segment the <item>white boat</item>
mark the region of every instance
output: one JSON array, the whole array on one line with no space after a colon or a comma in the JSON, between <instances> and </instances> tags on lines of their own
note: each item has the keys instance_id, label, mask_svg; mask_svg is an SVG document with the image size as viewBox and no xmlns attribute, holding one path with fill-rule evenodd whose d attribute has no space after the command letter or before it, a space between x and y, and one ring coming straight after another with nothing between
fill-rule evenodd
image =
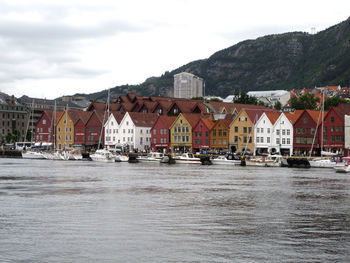
<instances>
[{"instance_id":1,"label":"white boat","mask_svg":"<svg viewBox=\"0 0 350 263\"><path fill-rule=\"evenodd\" d=\"M164 154L163 153L155 152L150 152L150 153L146 155L148 156L138 156L137 159L139 162L160 162L161 160L164 156Z\"/></svg>"},{"instance_id":2,"label":"white boat","mask_svg":"<svg viewBox=\"0 0 350 263\"><path fill-rule=\"evenodd\" d=\"M334 167L335 171L341 173L345 173L350 172L350 157L345 157L341 158L339 162L338 161Z\"/></svg>"},{"instance_id":3,"label":"white boat","mask_svg":"<svg viewBox=\"0 0 350 263\"><path fill-rule=\"evenodd\" d=\"M97 149L95 153L90 155L90 159L91 157L92 161L101 162L107 162L105 163L115 162L115 158L111 152L107 150L103 149Z\"/></svg>"},{"instance_id":4,"label":"white boat","mask_svg":"<svg viewBox=\"0 0 350 263\"><path fill-rule=\"evenodd\" d=\"M40 152L36 151L28 150L27 151L23 151L22 154L22 158L27 159L45 159L44 155Z\"/></svg>"},{"instance_id":5,"label":"white boat","mask_svg":"<svg viewBox=\"0 0 350 263\"><path fill-rule=\"evenodd\" d=\"M127 162L129 161L129 157L125 155L119 154L115 155L114 154L115 161L118 162Z\"/></svg>"},{"instance_id":6,"label":"white boat","mask_svg":"<svg viewBox=\"0 0 350 263\"><path fill-rule=\"evenodd\" d=\"M210 160L213 165L240 165L242 160L234 159L232 155L228 155L230 156L219 156L215 158L211 159Z\"/></svg>"},{"instance_id":7,"label":"white boat","mask_svg":"<svg viewBox=\"0 0 350 263\"><path fill-rule=\"evenodd\" d=\"M200 158L196 157L191 153L183 153L183 154L179 156L175 156L174 158L177 164L201 164Z\"/></svg>"},{"instance_id":8,"label":"white boat","mask_svg":"<svg viewBox=\"0 0 350 263\"><path fill-rule=\"evenodd\" d=\"M62 152L56 151L51 152L47 151L49 152L43 152L43 155L45 159L52 160L64 160L64 158L62 154L60 153Z\"/></svg>"},{"instance_id":9,"label":"white boat","mask_svg":"<svg viewBox=\"0 0 350 263\"><path fill-rule=\"evenodd\" d=\"M310 166L310 167L315 168L333 168L336 164L337 163L335 159L323 158L314 158L309 160Z\"/></svg>"},{"instance_id":10,"label":"white boat","mask_svg":"<svg viewBox=\"0 0 350 263\"><path fill-rule=\"evenodd\" d=\"M254 156L250 157L245 160L247 166L251 166L270 167L279 167L281 166L281 162L283 157L280 155L270 155L266 156Z\"/></svg>"}]
</instances>

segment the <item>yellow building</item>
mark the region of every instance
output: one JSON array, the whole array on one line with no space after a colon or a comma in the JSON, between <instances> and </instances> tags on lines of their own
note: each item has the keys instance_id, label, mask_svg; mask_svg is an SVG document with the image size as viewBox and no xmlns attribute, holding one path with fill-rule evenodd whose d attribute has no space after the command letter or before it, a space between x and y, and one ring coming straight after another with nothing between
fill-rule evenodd
<instances>
[{"instance_id":1,"label":"yellow building","mask_svg":"<svg viewBox=\"0 0 350 263\"><path fill-rule=\"evenodd\" d=\"M234 120L230 125L229 138L230 146L234 149L239 152L253 152L254 148L254 126L257 121L265 110L259 109L248 109L242 108L239 112Z\"/></svg>"},{"instance_id":2,"label":"yellow building","mask_svg":"<svg viewBox=\"0 0 350 263\"><path fill-rule=\"evenodd\" d=\"M77 111L68 110L65 110L58 120L56 127L56 146L58 150L71 149L73 148L74 140L74 125L76 121L79 117L79 115Z\"/></svg>"},{"instance_id":3,"label":"yellow building","mask_svg":"<svg viewBox=\"0 0 350 263\"><path fill-rule=\"evenodd\" d=\"M176 119L170 127L171 141L171 148L172 152L187 152L192 151L192 130L198 122L201 116L200 114L186 114L180 113L177 117Z\"/></svg>"}]
</instances>

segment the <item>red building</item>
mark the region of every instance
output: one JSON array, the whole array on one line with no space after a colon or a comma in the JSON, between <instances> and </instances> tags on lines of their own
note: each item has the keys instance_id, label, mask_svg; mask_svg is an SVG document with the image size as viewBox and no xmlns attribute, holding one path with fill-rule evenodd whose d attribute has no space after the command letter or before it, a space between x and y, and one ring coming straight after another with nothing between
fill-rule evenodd
<instances>
[{"instance_id":1,"label":"red building","mask_svg":"<svg viewBox=\"0 0 350 263\"><path fill-rule=\"evenodd\" d=\"M85 146L87 150L89 150L93 148L97 149L98 147L99 141L102 145L103 144L104 140L104 130L103 125L102 123L104 118L103 117L104 112L100 111L95 111L95 109L87 120L85 124ZM100 135L102 131L101 142L100 139ZM107 117L105 117L105 121L107 121Z\"/></svg>"},{"instance_id":2,"label":"red building","mask_svg":"<svg viewBox=\"0 0 350 263\"><path fill-rule=\"evenodd\" d=\"M350 113L350 104L340 104L336 107L332 107L325 116L324 120L323 129L323 150L330 152L341 154L344 154L344 116Z\"/></svg>"},{"instance_id":3,"label":"red building","mask_svg":"<svg viewBox=\"0 0 350 263\"><path fill-rule=\"evenodd\" d=\"M80 147L84 148L86 143L86 123L87 121L93 113L88 111L81 111L80 113L79 111L79 116L76 120L74 124L74 146L76 147Z\"/></svg>"},{"instance_id":4,"label":"red building","mask_svg":"<svg viewBox=\"0 0 350 263\"><path fill-rule=\"evenodd\" d=\"M322 117L321 111L313 110L304 110L294 124L294 139L293 143L294 153L297 155L309 155L311 150L313 155L320 155L321 147L320 141ZM325 111L324 116L328 113Z\"/></svg>"},{"instance_id":5,"label":"red building","mask_svg":"<svg viewBox=\"0 0 350 263\"><path fill-rule=\"evenodd\" d=\"M169 151L171 146L170 141L170 129L169 129L172 124L176 119L176 116L159 116L151 129L151 149L154 151L164 151L168 152Z\"/></svg>"},{"instance_id":6,"label":"red building","mask_svg":"<svg viewBox=\"0 0 350 263\"><path fill-rule=\"evenodd\" d=\"M198 151L211 149L210 148L210 132L213 126L214 126L214 122L212 120L208 119L202 119L202 117L194 128L193 127L192 134L192 147L194 151Z\"/></svg>"},{"instance_id":7,"label":"red building","mask_svg":"<svg viewBox=\"0 0 350 263\"><path fill-rule=\"evenodd\" d=\"M40 117L35 126L35 134L34 139L36 143L42 143L40 144L49 143L53 143L53 139L55 135L54 132L54 128L55 126L53 122L54 120L55 119L57 124L57 122L60 117L62 113L63 112L56 112L56 117L57 118L53 118L53 111L51 111L45 110Z\"/></svg>"}]
</instances>

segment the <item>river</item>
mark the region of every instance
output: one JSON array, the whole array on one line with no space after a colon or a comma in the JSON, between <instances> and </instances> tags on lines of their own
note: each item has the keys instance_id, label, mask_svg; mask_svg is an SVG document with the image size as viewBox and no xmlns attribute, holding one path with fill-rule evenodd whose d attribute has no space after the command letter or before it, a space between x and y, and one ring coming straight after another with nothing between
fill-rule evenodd
<instances>
[{"instance_id":1,"label":"river","mask_svg":"<svg viewBox=\"0 0 350 263\"><path fill-rule=\"evenodd\" d=\"M86 161L59 161L12 159L0 159L0 262L192 262L350 262L350 174L337 174L331 169L263 168L184 165L109 163L105 164Z\"/></svg>"}]
</instances>

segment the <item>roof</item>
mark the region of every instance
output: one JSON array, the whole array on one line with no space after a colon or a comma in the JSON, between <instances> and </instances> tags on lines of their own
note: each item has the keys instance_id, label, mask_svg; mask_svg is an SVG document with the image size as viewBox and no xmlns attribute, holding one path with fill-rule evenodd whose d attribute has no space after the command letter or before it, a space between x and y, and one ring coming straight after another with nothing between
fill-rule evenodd
<instances>
[{"instance_id":1,"label":"roof","mask_svg":"<svg viewBox=\"0 0 350 263\"><path fill-rule=\"evenodd\" d=\"M294 112L284 113L287 119L293 124L295 123L300 116L304 111L305 110L295 110Z\"/></svg>"},{"instance_id":2,"label":"roof","mask_svg":"<svg viewBox=\"0 0 350 263\"><path fill-rule=\"evenodd\" d=\"M272 90L268 91L249 91L247 94L247 95L257 97L272 97L270 96L280 97L288 93L289 93L289 91L283 90Z\"/></svg>"},{"instance_id":3,"label":"roof","mask_svg":"<svg viewBox=\"0 0 350 263\"><path fill-rule=\"evenodd\" d=\"M340 89L340 86L326 86L327 89L333 91Z\"/></svg>"},{"instance_id":4,"label":"roof","mask_svg":"<svg viewBox=\"0 0 350 263\"><path fill-rule=\"evenodd\" d=\"M168 128L173 124L177 117L175 116L166 116L162 115L158 117L157 122L158 120L163 122Z\"/></svg>"},{"instance_id":5,"label":"roof","mask_svg":"<svg viewBox=\"0 0 350 263\"><path fill-rule=\"evenodd\" d=\"M212 129L215 123L211 120L209 119L203 119L201 118L202 121L210 131Z\"/></svg>"},{"instance_id":6,"label":"roof","mask_svg":"<svg viewBox=\"0 0 350 263\"><path fill-rule=\"evenodd\" d=\"M201 116L200 114L194 114L186 113L181 114L184 116L184 117L189 123L192 127L196 127L195 126L198 122L200 120Z\"/></svg>"},{"instance_id":7,"label":"roof","mask_svg":"<svg viewBox=\"0 0 350 263\"><path fill-rule=\"evenodd\" d=\"M336 107L333 107L333 108L341 118L344 118L345 115L349 115L350 113L350 104L344 103L346 104L340 104Z\"/></svg>"},{"instance_id":8,"label":"roof","mask_svg":"<svg viewBox=\"0 0 350 263\"><path fill-rule=\"evenodd\" d=\"M311 117L318 126L322 121L322 115L322 111L316 110L305 110ZM326 111L324 111L324 118L328 112Z\"/></svg>"},{"instance_id":9,"label":"roof","mask_svg":"<svg viewBox=\"0 0 350 263\"><path fill-rule=\"evenodd\" d=\"M112 112L111 112L116 120L119 125L120 123L124 117L125 113L124 112L114 111Z\"/></svg>"},{"instance_id":10,"label":"roof","mask_svg":"<svg viewBox=\"0 0 350 263\"><path fill-rule=\"evenodd\" d=\"M135 126L148 127L152 127L157 119L158 117L158 115L154 113L133 112L128 112L129 115L133 122L134 122Z\"/></svg>"},{"instance_id":11,"label":"roof","mask_svg":"<svg viewBox=\"0 0 350 263\"><path fill-rule=\"evenodd\" d=\"M274 112L274 110L270 109L269 109L265 107L265 109L264 110L251 108L245 108L243 109L246 113L254 125L264 112L266 113L270 112Z\"/></svg>"},{"instance_id":12,"label":"roof","mask_svg":"<svg viewBox=\"0 0 350 263\"><path fill-rule=\"evenodd\" d=\"M273 124L277 121L281 114L280 112L265 112L266 115L269 119L272 124Z\"/></svg>"}]
</instances>

